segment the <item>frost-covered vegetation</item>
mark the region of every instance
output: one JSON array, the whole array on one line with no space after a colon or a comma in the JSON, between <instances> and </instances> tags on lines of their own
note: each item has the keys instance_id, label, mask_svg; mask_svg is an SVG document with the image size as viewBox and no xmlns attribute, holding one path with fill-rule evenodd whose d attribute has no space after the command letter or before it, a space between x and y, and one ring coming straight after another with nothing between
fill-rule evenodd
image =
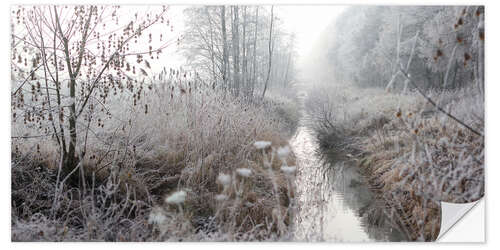
<instances>
[{"instance_id":1,"label":"frost-covered vegetation","mask_svg":"<svg viewBox=\"0 0 500 250\"><path fill-rule=\"evenodd\" d=\"M170 6L38 6L13 6L11 10L11 168L12 177L11 234L12 241L282 241L300 239L294 233L310 230L301 226L301 219L316 216L299 208L326 203L320 189L330 186L308 181L320 178L321 169L312 154L316 147L311 138L316 135L321 148L337 161L350 161L363 170L367 181L352 179L352 185L369 185L378 195L377 202L354 211L382 221L379 213L366 212L381 200L391 224L398 223L410 240L433 240L439 232L439 201L470 202L484 196L484 8L475 6L455 7L406 7L358 6L348 8L326 31L314 50L308 66L300 69L310 93L297 97L299 79L296 61L295 35L287 29L274 6L200 6L180 7L184 18L182 32L176 36ZM299 123L303 132L313 127L316 133L302 133L304 149L298 162L288 143ZM323 220L327 215L321 214L307 235L323 235ZM315 192L295 192L298 184ZM174 53L186 62L169 58ZM344 166L343 162L334 162L331 166ZM181 65L170 68L165 62Z\"/></svg>"},{"instance_id":2,"label":"frost-covered vegetation","mask_svg":"<svg viewBox=\"0 0 500 250\"><path fill-rule=\"evenodd\" d=\"M292 98L273 94L278 77L264 83L262 76L244 81L245 86L255 85L260 94L239 95L245 88L235 88L238 74L211 75L193 70L164 69L155 74L156 61L166 47L172 44L171 40L149 28L157 25L170 27L167 7L158 6L156 13L145 11L143 7L131 8L116 6L20 6L12 8L12 137L11 170L12 174L11 229L13 241L238 241L290 239L289 230L293 209L295 157L287 145L298 116ZM265 85L269 85L268 93L260 92ZM226 68L236 63L226 61Z\"/></svg>"},{"instance_id":3,"label":"frost-covered vegetation","mask_svg":"<svg viewBox=\"0 0 500 250\"><path fill-rule=\"evenodd\" d=\"M132 103L132 97L124 97L108 103L108 112L115 115L103 120L104 127L89 129L86 139L86 153L79 167L83 175L81 185L69 184L58 179L59 149L56 141L52 139L28 138L13 140L12 169L12 236L14 240L124 240L128 241L175 240L262 240L284 236L289 219L289 191L288 170L279 168L294 165L294 156L280 147L286 147L290 124L282 122L278 111L283 106L274 103L250 104L229 96L223 97L218 91L193 89L192 93L181 94L179 86L170 81L156 83L153 90L144 92L144 96L134 105L123 107L124 103ZM36 133L38 129L25 126L22 120L13 123L13 135L30 135ZM262 140L268 142L263 146L258 143Z\"/></svg>"},{"instance_id":4,"label":"frost-covered vegetation","mask_svg":"<svg viewBox=\"0 0 500 250\"><path fill-rule=\"evenodd\" d=\"M227 90L237 96L264 96L273 90L283 91L292 87L295 82L295 61L296 57L295 46L295 35L284 29L282 20L274 14L274 6L247 6L195 6L185 9L184 12L187 17L186 28L182 50L190 66L207 76L205 82L217 85L213 87ZM290 93L294 92L284 91Z\"/></svg>"},{"instance_id":5,"label":"frost-covered vegetation","mask_svg":"<svg viewBox=\"0 0 500 250\"><path fill-rule=\"evenodd\" d=\"M484 8L475 6L460 7L352 7L346 10L328 30L318 51L328 51L323 58L317 51L316 57L321 58L326 66L317 81L322 83L311 88L307 106L321 146L339 159L356 161L368 177L368 181L384 201L392 218L405 228L409 238L415 240L433 240L438 236L440 224L440 201L460 203L474 201L484 196Z\"/></svg>"}]
</instances>

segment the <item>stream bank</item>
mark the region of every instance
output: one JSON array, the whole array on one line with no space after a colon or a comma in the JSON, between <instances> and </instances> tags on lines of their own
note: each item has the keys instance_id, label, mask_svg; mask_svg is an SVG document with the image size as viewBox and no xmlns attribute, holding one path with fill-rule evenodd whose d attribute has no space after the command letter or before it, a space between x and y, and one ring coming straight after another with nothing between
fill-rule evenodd
<instances>
[{"instance_id":1,"label":"stream bank","mask_svg":"<svg viewBox=\"0 0 500 250\"><path fill-rule=\"evenodd\" d=\"M296 186L297 212L295 217L293 233L295 241L316 241L355 242L378 241L407 241L406 235L400 227L391 220L391 216L385 208L384 204L373 191L359 168L351 161L340 160L332 155L325 154L317 141L317 135L309 125L309 117L306 111L302 107L302 117L294 137L290 140L290 144L296 157L297 167Z\"/></svg>"},{"instance_id":2,"label":"stream bank","mask_svg":"<svg viewBox=\"0 0 500 250\"><path fill-rule=\"evenodd\" d=\"M484 138L476 135L442 113L433 109L425 98L414 92L404 94L387 92L381 89L370 89L345 86L330 87L325 86L312 89L306 103L308 114L312 119L311 123L323 152L334 155L336 161L347 159L364 175L369 186L390 212L388 212L397 222L411 241L433 241L439 236L441 215L440 202L465 203L476 201L484 195ZM476 127L482 127L480 98L474 91L461 91L433 93L440 98L443 103L452 103L455 116Z\"/></svg>"}]
</instances>

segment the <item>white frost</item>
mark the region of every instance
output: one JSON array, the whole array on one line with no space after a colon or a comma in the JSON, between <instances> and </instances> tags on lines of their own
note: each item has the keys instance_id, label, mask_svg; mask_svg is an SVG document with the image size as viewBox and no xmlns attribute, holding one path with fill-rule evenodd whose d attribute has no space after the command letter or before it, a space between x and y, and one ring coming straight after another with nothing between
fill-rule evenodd
<instances>
[{"instance_id":1,"label":"white frost","mask_svg":"<svg viewBox=\"0 0 500 250\"><path fill-rule=\"evenodd\" d=\"M215 199L218 201L223 201L227 200L228 196L223 194L219 194L215 196Z\"/></svg>"},{"instance_id":2,"label":"white frost","mask_svg":"<svg viewBox=\"0 0 500 250\"><path fill-rule=\"evenodd\" d=\"M166 203L173 204L179 204L184 202L186 198L187 194L185 191L182 190L180 191L175 192L169 196L165 199Z\"/></svg>"},{"instance_id":3,"label":"white frost","mask_svg":"<svg viewBox=\"0 0 500 250\"><path fill-rule=\"evenodd\" d=\"M264 149L270 146L271 146L271 142L267 141L256 141L255 143L254 141L254 146L258 149Z\"/></svg>"},{"instance_id":4,"label":"white frost","mask_svg":"<svg viewBox=\"0 0 500 250\"><path fill-rule=\"evenodd\" d=\"M217 179L218 182L224 186L226 186L230 184L231 182L231 176L226 174L221 174L223 173L219 174L218 178Z\"/></svg>"},{"instance_id":5,"label":"white frost","mask_svg":"<svg viewBox=\"0 0 500 250\"><path fill-rule=\"evenodd\" d=\"M154 207L150 213L148 221L149 224L161 224L166 221L166 217L163 213L161 209L162 208Z\"/></svg>"},{"instance_id":6,"label":"white frost","mask_svg":"<svg viewBox=\"0 0 500 250\"><path fill-rule=\"evenodd\" d=\"M249 177L252 173L251 169L245 168L239 168L237 169L236 170L236 171L240 176L245 177Z\"/></svg>"},{"instance_id":7,"label":"white frost","mask_svg":"<svg viewBox=\"0 0 500 250\"><path fill-rule=\"evenodd\" d=\"M279 147L277 151L278 157L282 158L280 159L285 159L289 154L291 152L289 147L287 146L283 146L285 147Z\"/></svg>"},{"instance_id":8,"label":"white frost","mask_svg":"<svg viewBox=\"0 0 500 250\"><path fill-rule=\"evenodd\" d=\"M294 166L282 166L281 168L281 172L282 171L286 174L291 174L295 173L296 169L296 167Z\"/></svg>"}]
</instances>

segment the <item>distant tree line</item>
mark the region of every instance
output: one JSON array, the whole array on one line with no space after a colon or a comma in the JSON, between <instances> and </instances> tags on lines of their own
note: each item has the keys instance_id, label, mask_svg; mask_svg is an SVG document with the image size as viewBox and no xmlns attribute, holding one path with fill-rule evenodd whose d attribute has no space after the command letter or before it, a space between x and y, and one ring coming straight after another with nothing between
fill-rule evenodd
<instances>
[{"instance_id":1,"label":"distant tree line","mask_svg":"<svg viewBox=\"0 0 500 250\"><path fill-rule=\"evenodd\" d=\"M361 7L357 6L349 8L341 14L335 23L331 24L326 35L328 41L325 53L336 81L366 87L384 87L388 90L399 89L407 90L408 85L405 78L401 75L394 77L395 73L401 68L406 69L415 83L424 89L454 89L473 84L483 91L484 61L484 6L478 6L371 6Z\"/></svg>"},{"instance_id":2,"label":"distant tree line","mask_svg":"<svg viewBox=\"0 0 500 250\"><path fill-rule=\"evenodd\" d=\"M264 97L267 91L272 88L286 88L292 84L294 71L294 35L285 32L275 14L274 7L252 6L202 6L189 8L184 11L186 18L186 28L182 42L184 54L188 61L188 65L196 71L204 82L212 87L228 92L235 96L242 96L247 98L258 97Z\"/></svg>"}]
</instances>

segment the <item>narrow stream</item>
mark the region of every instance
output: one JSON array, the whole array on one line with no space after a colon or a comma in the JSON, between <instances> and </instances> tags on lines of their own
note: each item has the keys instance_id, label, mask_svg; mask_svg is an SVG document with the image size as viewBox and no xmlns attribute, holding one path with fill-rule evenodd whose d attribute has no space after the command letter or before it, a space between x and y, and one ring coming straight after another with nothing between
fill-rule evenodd
<instances>
[{"instance_id":1,"label":"narrow stream","mask_svg":"<svg viewBox=\"0 0 500 250\"><path fill-rule=\"evenodd\" d=\"M346 162L336 162L322 156L315 139L315 134L306 124L307 114L304 114L296 133L290 142L297 159L297 176L296 180L297 196L297 211L294 230L295 241L331 241L354 242L379 241L406 241L405 236L384 212L384 206L376 199L374 194L365 183L363 177L358 171L357 167Z\"/></svg>"}]
</instances>

